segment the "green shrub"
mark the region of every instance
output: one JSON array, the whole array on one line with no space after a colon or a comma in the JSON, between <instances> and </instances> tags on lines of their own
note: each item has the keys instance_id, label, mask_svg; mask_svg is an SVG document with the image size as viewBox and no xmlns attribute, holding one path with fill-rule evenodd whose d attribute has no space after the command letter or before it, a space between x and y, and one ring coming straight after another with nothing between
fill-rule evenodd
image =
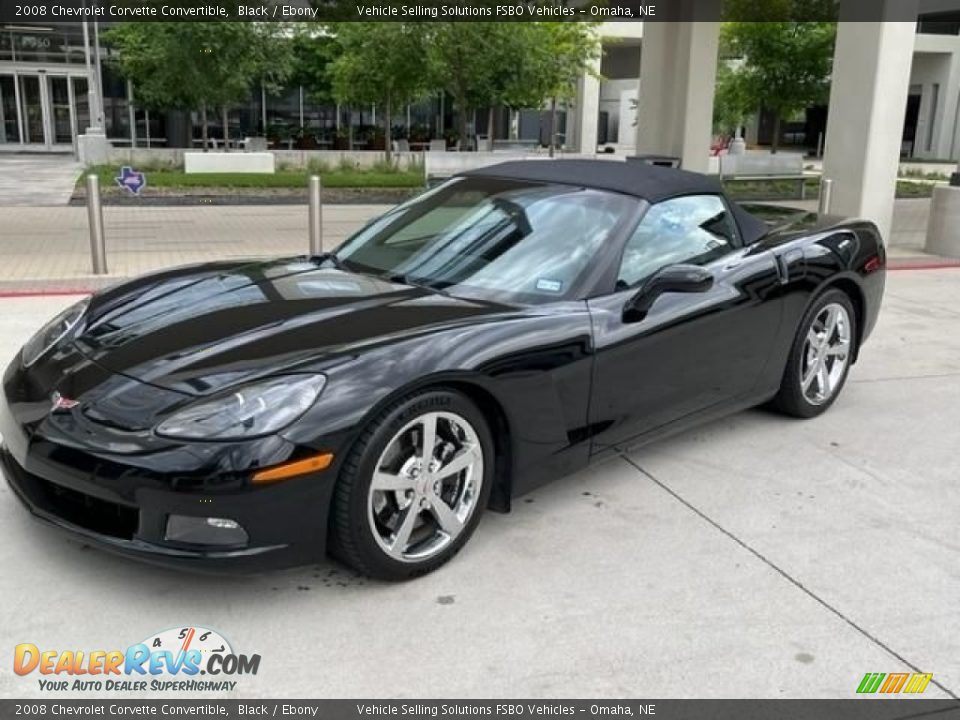
<instances>
[{"instance_id":1,"label":"green shrub","mask_svg":"<svg viewBox=\"0 0 960 720\"><path fill-rule=\"evenodd\" d=\"M330 166L326 161L320 158L309 158L306 168L309 174L318 174L322 175L330 172Z\"/></svg>"},{"instance_id":2,"label":"green shrub","mask_svg":"<svg viewBox=\"0 0 960 720\"><path fill-rule=\"evenodd\" d=\"M386 174L397 173L401 172L399 166L399 161L395 159L389 162L384 158L376 161L370 166L370 170L375 173Z\"/></svg>"}]
</instances>

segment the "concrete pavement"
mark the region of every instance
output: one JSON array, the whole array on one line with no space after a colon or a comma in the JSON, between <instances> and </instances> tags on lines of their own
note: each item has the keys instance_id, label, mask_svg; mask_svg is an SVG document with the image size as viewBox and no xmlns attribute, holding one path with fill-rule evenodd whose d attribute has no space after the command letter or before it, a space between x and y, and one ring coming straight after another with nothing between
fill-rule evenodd
<instances>
[{"instance_id":1,"label":"concrete pavement","mask_svg":"<svg viewBox=\"0 0 960 720\"><path fill-rule=\"evenodd\" d=\"M76 180L80 174L82 166L70 157L62 155L24 154L6 154L0 157L0 208L27 206L63 206L68 202L73 192Z\"/></svg>"},{"instance_id":2,"label":"concrete pavement","mask_svg":"<svg viewBox=\"0 0 960 720\"><path fill-rule=\"evenodd\" d=\"M892 272L881 320L837 404L820 419L799 422L756 409L649 446L554 483L517 502L511 515L486 514L474 538L454 561L435 574L398 586L365 581L332 564L249 578L205 578L157 569L86 548L30 521L5 485L0 486L0 648L24 641L58 649L123 647L164 628L200 624L219 630L241 652L262 654L260 674L241 679L235 695L246 697L853 697L863 673L921 670L935 674L925 698L959 694L960 500L960 270ZM0 364L47 317L72 300L67 298L0 300ZM20 678L0 663L0 697L40 696L35 678Z\"/></svg>"},{"instance_id":3,"label":"concrete pavement","mask_svg":"<svg viewBox=\"0 0 960 720\"><path fill-rule=\"evenodd\" d=\"M233 206L143 207L107 206L103 208L109 276L92 276L86 209L82 207L0 208L0 289L41 289L69 287L96 287L165 267L224 259L301 254L308 250L307 206L270 205L266 206ZM370 205L328 205L323 212L324 247L333 248L371 218L386 211L390 206Z\"/></svg>"}]
</instances>

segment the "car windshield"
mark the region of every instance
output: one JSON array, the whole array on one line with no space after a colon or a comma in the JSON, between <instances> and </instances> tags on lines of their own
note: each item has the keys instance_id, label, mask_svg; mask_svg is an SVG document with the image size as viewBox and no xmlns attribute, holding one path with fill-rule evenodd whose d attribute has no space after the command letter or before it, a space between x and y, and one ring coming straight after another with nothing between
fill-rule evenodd
<instances>
[{"instance_id":1,"label":"car windshield","mask_svg":"<svg viewBox=\"0 0 960 720\"><path fill-rule=\"evenodd\" d=\"M426 285L434 289L484 296L508 294L521 302L542 303L569 297L595 255L617 227L631 215L640 201L628 196L564 185L543 184L505 179L476 177L454 179L381 217L344 243L335 254L345 268L383 276L402 282Z\"/></svg>"}]
</instances>

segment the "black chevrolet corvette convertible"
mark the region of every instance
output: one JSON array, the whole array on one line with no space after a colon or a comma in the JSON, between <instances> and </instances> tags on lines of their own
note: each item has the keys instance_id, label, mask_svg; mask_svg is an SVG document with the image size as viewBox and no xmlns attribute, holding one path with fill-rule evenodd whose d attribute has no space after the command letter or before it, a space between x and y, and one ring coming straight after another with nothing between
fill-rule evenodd
<instances>
[{"instance_id":1,"label":"black chevrolet corvette convertible","mask_svg":"<svg viewBox=\"0 0 960 720\"><path fill-rule=\"evenodd\" d=\"M515 161L462 174L377 218L329 254L264 261L216 263L164 271L110 288L66 310L32 337L5 372L0 400L1 466L16 494L36 517L107 548L167 564L252 570L315 562L328 552L363 573L386 579L408 578L437 568L466 544L485 508L507 512L513 498L602 457L708 419L767 402L793 417L814 417L834 403L877 317L885 280L885 251L875 225L777 208L747 208L729 200L714 178L629 161Z\"/></svg>"}]
</instances>

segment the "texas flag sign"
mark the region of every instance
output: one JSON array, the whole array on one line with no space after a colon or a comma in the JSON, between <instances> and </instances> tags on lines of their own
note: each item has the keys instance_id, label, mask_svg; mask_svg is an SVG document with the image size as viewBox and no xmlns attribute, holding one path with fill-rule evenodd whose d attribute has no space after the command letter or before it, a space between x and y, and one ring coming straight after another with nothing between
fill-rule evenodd
<instances>
[{"instance_id":1,"label":"texas flag sign","mask_svg":"<svg viewBox=\"0 0 960 720\"><path fill-rule=\"evenodd\" d=\"M147 183L145 174L134 170L128 166L121 167L121 175L115 178L116 183L121 187L126 189L131 193L138 196Z\"/></svg>"}]
</instances>

